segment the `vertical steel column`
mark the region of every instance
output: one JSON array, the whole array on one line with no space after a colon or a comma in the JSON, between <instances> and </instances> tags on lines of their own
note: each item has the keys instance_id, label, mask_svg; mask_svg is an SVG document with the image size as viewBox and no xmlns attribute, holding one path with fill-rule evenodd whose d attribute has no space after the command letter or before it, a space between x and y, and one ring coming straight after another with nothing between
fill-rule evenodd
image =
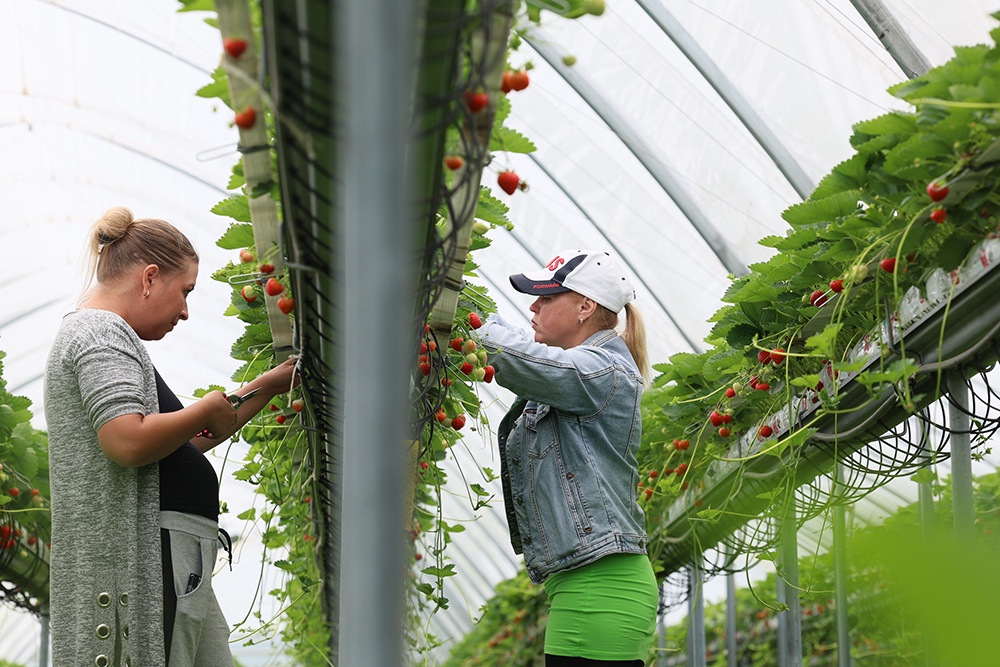
<instances>
[{"instance_id":1,"label":"vertical steel column","mask_svg":"<svg viewBox=\"0 0 1000 667\"><path fill-rule=\"evenodd\" d=\"M50 620L48 603L44 603L41 608L41 616L40 621L41 625L39 655L39 667L49 667Z\"/></svg>"},{"instance_id":2,"label":"vertical steel column","mask_svg":"<svg viewBox=\"0 0 1000 667\"><path fill-rule=\"evenodd\" d=\"M922 482L918 484L918 504L920 520L921 538L925 540L931 540L935 529L934 508L935 501L931 483ZM930 444L933 433L932 428L929 424L929 409L924 412L928 419L921 420L923 432L923 448L929 460L933 460L934 454L934 447ZM924 634L923 644L924 648L924 667L934 667L938 662L932 658L928 634Z\"/></svg>"},{"instance_id":3,"label":"vertical steel column","mask_svg":"<svg viewBox=\"0 0 1000 667\"><path fill-rule=\"evenodd\" d=\"M735 579L733 573L726 574L726 635L727 667L737 667L737 643L736 639L737 605Z\"/></svg>"},{"instance_id":4,"label":"vertical steel column","mask_svg":"<svg viewBox=\"0 0 1000 667\"><path fill-rule=\"evenodd\" d=\"M958 543L968 545L974 540L974 515L970 437L971 425L969 414L969 389L961 369L949 371L947 381L949 396L949 413L954 523L955 538Z\"/></svg>"},{"instance_id":5,"label":"vertical steel column","mask_svg":"<svg viewBox=\"0 0 1000 667\"><path fill-rule=\"evenodd\" d=\"M852 666L850 631L848 616L848 590L850 578L848 573L847 552L846 509L840 502L833 507L833 539L835 579L837 654L837 667L848 667ZM835 476L834 481L835 489L839 490L842 486L843 474L843 466L839 461L835 468Z\"/></svg>"},{"instance_id":6,"label":"vertical steel column","mask_svg":"<svg viewBox=\"0 0 1000 667\"><path fill-rule=\"evenodd\" d=\"M784 665L798 667L802 665L801 614L799 591L797 533L794 504L790 499L790 505L779 525L780 545L780 574L784 575L778 578L778 588L784 590L784 601L788 608L786 613L779 615L779 631L783 618L785 627L784 638L784 650L779 652L779 657L784 657Z\"/></svg>"},{"instance_id":7,"label":"vertical steel column","mask_svg":"<svg viewBox=\"0 0 1000 667\"><path fill-rule=\"evenodd\" d=\"M702 573L698 562L693 562L689 569L689 623L687 641L688 658L687 663L689 667L705 667L706 663L704 606Z\"/></svg>"},{"instance_id":8,"label":"vertical steel column","mask_svg":"<svg viewBox=\"0 0 1000 667\"><path fill-rule=\"evenodd\" d=\"M334 165L333 171L341 176L344 218L334 265L343 266L344 326L344 387L349 388L344 399L343 512L341 591L339 639L340 667L390 667L403 664L404 575L403 516L406 461L405 448L408 395L408 347L399 343L409 338L403 329L410 318L415 271L411 195L403 168L407 153L414 74L414 2L403 0L346 0L334 11L333 28L342 47L334 54L333 70L342 74L345 88L337 93L344 115L342 164Z\"/></svg>"}]
</instances>

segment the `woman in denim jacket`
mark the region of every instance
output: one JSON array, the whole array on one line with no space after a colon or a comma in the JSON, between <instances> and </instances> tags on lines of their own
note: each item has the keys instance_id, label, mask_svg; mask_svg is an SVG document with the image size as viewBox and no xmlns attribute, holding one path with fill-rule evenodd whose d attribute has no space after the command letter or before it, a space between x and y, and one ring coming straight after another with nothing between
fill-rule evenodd
<instances>
[{"instance_id":1,"label":"woman in denim jacket","mask_svg":"<svg viewBox=\"0 0 1000 667\"><path fill-rule=\"evenodd\" d=\"M509 277L515 290L538 297L531 306L533 333L514 327L495 314L480 328L481 342L491 354L497 382L519 396L498 429L504 499L512 545L516 553L523 553L528 574L534 583L544 583L550 605L545 641L546 667L643 665L654 632L658 592L646 549L645 518L636 498L639 478L635 456L641 441L640 401L646 374L645 332L637 310L630 303L636 295L625 273L606 252L571 249L558 254L541 271ZM627 322L621 337L616 331L618 314L624 308Z\"/></svg>"}]
</instances>

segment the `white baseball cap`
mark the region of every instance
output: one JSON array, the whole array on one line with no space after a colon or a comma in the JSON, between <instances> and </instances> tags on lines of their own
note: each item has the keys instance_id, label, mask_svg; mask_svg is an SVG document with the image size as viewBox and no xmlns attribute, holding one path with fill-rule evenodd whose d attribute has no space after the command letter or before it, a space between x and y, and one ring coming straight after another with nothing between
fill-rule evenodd
<instances>
[{"instance_id":1,"label":"white baseball cap","mask_svg":"<svg viewBox=\"0 0 1000 667\"><path fill-rule=\"evenodd\" d=\"M545 295L573 291L591 299L616 314L637 296L630 281L618 264L606 251L574 249L560 252L539 271L511 275L510 280L513 287L520 292L535 295Z\"/></svg>"}]
</instances>

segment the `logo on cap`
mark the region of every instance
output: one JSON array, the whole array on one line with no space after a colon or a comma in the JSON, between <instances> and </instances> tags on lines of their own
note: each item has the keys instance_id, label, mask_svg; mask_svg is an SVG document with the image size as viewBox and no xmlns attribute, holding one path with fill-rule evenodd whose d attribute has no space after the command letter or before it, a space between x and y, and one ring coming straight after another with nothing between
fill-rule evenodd
<instances>
[{"instance_id":1,"label":"logo on cap","mask_svg":"<svg viewBox=\"0 0 1000 667\"><path fill-rule=\"evenodd\" d=\"M546 267L549 271L554 271L560 267L566 261L561 256L557 256L551 260Z\"/></svg>"}]
</instances>

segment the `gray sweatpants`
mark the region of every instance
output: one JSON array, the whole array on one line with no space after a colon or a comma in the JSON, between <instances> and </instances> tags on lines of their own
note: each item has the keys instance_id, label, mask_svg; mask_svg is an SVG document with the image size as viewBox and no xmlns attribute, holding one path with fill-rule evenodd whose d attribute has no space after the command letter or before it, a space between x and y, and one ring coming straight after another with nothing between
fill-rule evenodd
<instances>
[{"instance_id":1,"label":"gray sweatpants","mask_svg":"<svg viewBox=\"0 0 1000 667\"><path fill-rule=\"evenodd\" d=\"M230 630L212 587L212 574L218 555L218 524L210 519L196 515L171 511L160 511L160 526L169 532L173 582L177 598L177 606L170 646L170 659L168 667L233 667L234 663L229 646Z\"/></svg>"}]
</instances>

